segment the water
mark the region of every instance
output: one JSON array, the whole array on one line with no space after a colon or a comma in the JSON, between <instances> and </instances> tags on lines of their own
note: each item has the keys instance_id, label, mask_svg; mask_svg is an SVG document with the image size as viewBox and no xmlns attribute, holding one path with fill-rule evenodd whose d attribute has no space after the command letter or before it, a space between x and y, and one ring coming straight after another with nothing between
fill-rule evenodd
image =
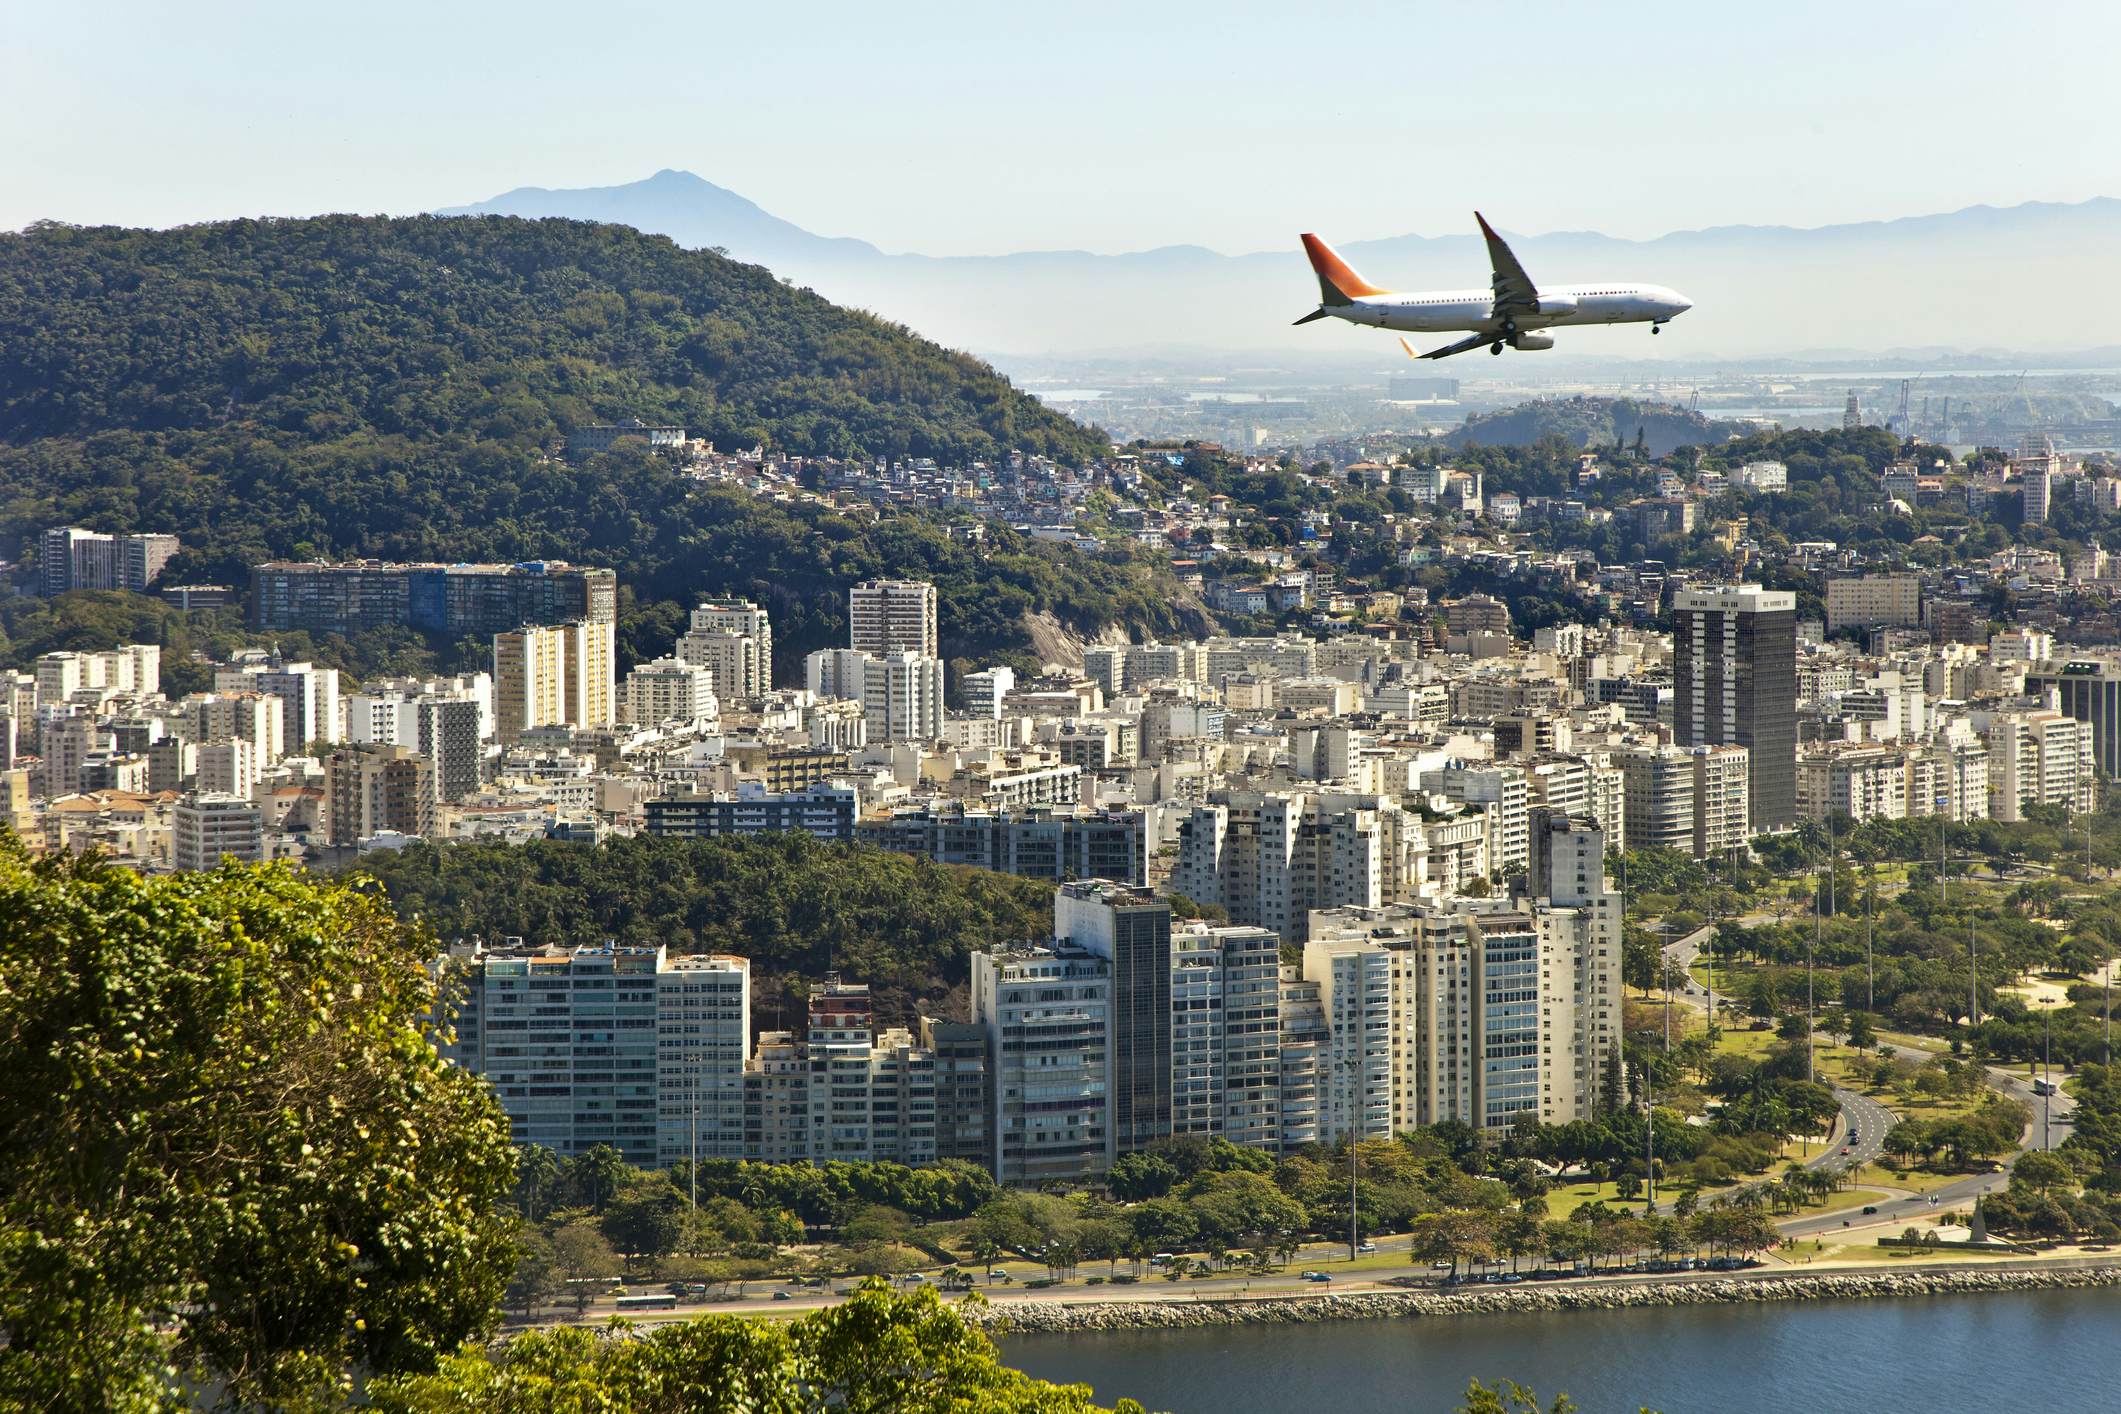
<instances>
[{"instance_id":1,"label":"water","mask_svg":"<svg viewBox=\"0 0 2121 1414\"><path fill-rule=\"evenodd\" d=\"M1341 1323L1017 1338L1002 1342L1003 1359L1036 1377L1093 1385L1101 1404L1127 1395L1172 1414L1419 1414L1456 1409L1470 1378L1515 1379L1548 1399L1565 1390L1586 1414L1631 1414L1644 1405L1667 1414L1826 1414L1847 1409L1872 1414L1997 1414L2026 1409L2085 1411L2121 1408L2121 1289L2058 1291Z\"/></svg>"}]
</instances>

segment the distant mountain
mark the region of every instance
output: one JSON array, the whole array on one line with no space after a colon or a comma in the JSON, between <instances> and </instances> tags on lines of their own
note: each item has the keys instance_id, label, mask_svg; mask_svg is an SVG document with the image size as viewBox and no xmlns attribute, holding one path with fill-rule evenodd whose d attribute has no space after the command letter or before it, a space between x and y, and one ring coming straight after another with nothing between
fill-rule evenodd
<instances>
[{"instance_id":1,"label":"distant mountain","mask_svg":"<svg viewBox=\"0 0 2121 1414\"><path fill-rule=\"evenodd\" d=\"M531 218L561 217L629 225L647 233L666 235L689 248L723 248L748 263L773 265L793 257L825 259L875 257L882 253L864 241L819 237L766 212L747 199L688 172L665 169L645 180L617 187L570 189L518 188L476 205L440 210L437 215L504 215Z\"/></svg>"},{"instance_id":2,"label":"distant mountain","mask_svg":"<svg viewBox=\"0 0 2121 1414\"><path fill-rule=\"evenodd\" d=\"M1640 326L1561 334L1563 353L1708 357L1833 350L1832 357L1891 348L2071 350L2110 343L2121 320L2121 285L2106 278L2113 250L2121 249L2121 201L2102 198L2075 204L2031 203L1828 227L1726 226L1630 241L1586 231L1511 237L1534 278L1560 282L1596 278L1649 280L1683 289L1697 305L1652 346ZM1363 350L1396 357L1393 337L1332 323L1291 330L1288 322L1314 305L1315 287L1294 239L1303 217L1292 212L1288 250L1231 256L1193 245L1111 256L1064 250L966 258L886 254L863 241L817 237L694 175L666 170L643 182L573 191L520 190L453 212L569 216L621 222L692 245L719 247L835 299L898 320L943 343L990 353L1038 354L1181 347L1267 352ZM1487 263L1469 215L1463 233L1359 240L1350 232L1324 232L1374 283L1399 288L1484 285ZM1522 201L1518 219L1537 215Z\"/></svg>"}]
</instances>

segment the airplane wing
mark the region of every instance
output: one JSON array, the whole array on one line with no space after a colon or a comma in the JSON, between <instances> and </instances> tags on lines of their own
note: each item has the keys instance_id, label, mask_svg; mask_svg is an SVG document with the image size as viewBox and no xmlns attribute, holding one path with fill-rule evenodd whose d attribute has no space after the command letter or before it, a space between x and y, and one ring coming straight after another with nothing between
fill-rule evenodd
<instances>
[{"instance_id":1,"label":"airplane wing","mask_svg":"<svg viewBox=\"0 0 2121 1414\"><path fill-rule=\"evenodd\" d=\"M1402 339L1402 344L1410 355L1419 359L1438 359L1470 351L1484 346L1493 341L1494 336L1489 334L1474 334L1455 343L1424 353L1416 355L1406 340Z\"/></svg>"},{"instance_id":2,"label":"airplane wing","mask_svg":"<svg viewBox=\"0 0 2121 1414\"><path fill-rule=\"evenodd\" d=\"M1476 211L1476 219L1484 236L1490 256L1494 299L1493 314L1498 317L1511 310L1536 310L1538 301L1537 288L1505 241L1499 236L1480 213Z\"/></svg>"}]
</instances>

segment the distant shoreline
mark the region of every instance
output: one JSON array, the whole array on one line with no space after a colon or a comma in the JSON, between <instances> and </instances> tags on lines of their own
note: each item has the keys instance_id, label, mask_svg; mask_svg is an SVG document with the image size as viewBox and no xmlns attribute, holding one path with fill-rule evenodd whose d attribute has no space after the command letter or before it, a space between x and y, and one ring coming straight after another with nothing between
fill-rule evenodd
<instances>
[{"instance_id":1,"label":"distant shoreline","mask_svg":"<svg viewBox=\"0 0 2121 1414\"><path fill-rule=\"evenodd\" d=\"M1325 1295L1291 1295L1199 1300L1083 1301L1025 1301L961 1308L967 1320L991 1336L1060 1335L1129 1331L1176 1330L1222 1326L1658 1308L1777 1301L1864 1299L2121 1286L2121 1262L2102 1262L2079 1265L1945 1266L1878 1271L1840 1270L1809 1272L1776 1271L1706 1278L1616 1280L1575 1286L1438 1291L1378 1291Z\"/></svg>"}]
</instances>

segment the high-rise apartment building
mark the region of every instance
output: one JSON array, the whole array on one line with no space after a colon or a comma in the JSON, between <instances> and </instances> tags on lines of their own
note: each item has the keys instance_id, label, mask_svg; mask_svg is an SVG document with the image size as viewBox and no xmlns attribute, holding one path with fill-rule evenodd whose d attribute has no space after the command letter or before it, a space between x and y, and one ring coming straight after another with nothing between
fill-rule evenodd
<instances>
[{"instance_id":1,"label":"high-rise apartment building","mask_svg":"<svg viewBox=\"0 0 2121 1414\"><path fill-rule=\"evenodd\" d=\"M1920 575L1908 572L1866 575L1849 575L1829 579L1826 586L1826 620L1829 633L1846 627L1917 626L1923 622Z\"/></svg>"},{"instance_id":2,"label":"high-rise apartment building","mask_svg":"<svg viewBox=\"0 0 2121 1414\"><path fill-rule=\"evenodd\" d=\"M1350 1138L1387 1138L1393 1133L1391 956L1379 940L1361 933L1339 933L1329 928L1304 943L1302 967L1303 978L1317 987L1326 1031L1314 1063L1318 1141L1331 1144Z\"/></svg>"},{"instance_id":3,"label":"high-rise apartment building","mask_svg":"<svg viewBox=\"0 0 2121 1414\"><path fill-rule=\"evenodd\" d=\"M409 627L454 636L492 634L520 627L583 620L611 625L616 619L616 573L547 560L517 564L417 564L364 561L347 563L270 562L252 568L251 607L253 626L259 630L351 634L378 627Z\"/></svg>"},{"instance_id":4,"label":"high-rise apartment building","mask_svg":"<svg viewBox=\"0 0 2121 1414\"><path fill-rule=\"evenodd\" d=\"M202 792L177 802L171 812L172 863L180 872L215 868L224 858L253 863L264 858L262 815L258 806L247 796Z\"/></svg>"},{"instance_id":5,"label":"high-rise apartment building","mask_svg":"<svg viewBox=\"0 0 2121 1414\"><path fill-rule=\"evenodd\" d=\"M1795 594L1765 590L1756 584L1683 590L1674 600L1674 730L1681 747L1739 745L1749 750L1749 828L1757 834L1785 829L1795 823L1796 666L1795 661Z\"/></svg>"},{"instance_id":6,"label":"high-rise apartment building","mask_svg":"<svg viewBox=\"0 0 2121 1414\"><path fill-rule=\"evenodd\" d=\"M638 665L628 673L620 693L618 704L619 720L633 725L656 726L669 722L689 722L718 717L719 703L714 689L715 675L709 667L690 665L676 658L665 658Z\"/></svg>"},{"instance_id":7,"label":"high-rise apartment building","mask_svg":"<svg viewBox=\"0 0 2121 1414\"><path fill-rule=\"evenodd\" d=\"M299 753L316 744L336 744L343 736L339 670L319 667L307 661L288 661L275 655L254 652L239 655L235 662L215 671L216 694L260 693L279 699L281 706L281 750Z\"/></svg>"},{"instance_id":8,"label":"high-rise apartment building","mask_svg":"<svg viewBox=\"0 0 2121 1414\"><path fill-rule=\"evenodd\" d=\"M941 737L944 721L944 668L939 659L908 651L870 657L863 667L862 696L866 733L870 742L907 740L928 741Z\"/></svg>"},{"instance_id":9,"label":"high-rise apartment building","mask_svg":"<svg viewBox=\"0 0 2121 1414\"><path fill-rule=\"evenodd\" d=\"M1111 1086L1113 977L1110 961L1062 941L1051 947L1029 947L972 954L972 1019L983 1031L992 1069L990 1170L1002 1183L1035 1183L1093 1176L1108 1171L1116 1155Z\"/></svg>"},{"instance_id":10,"label":"high-rise apartment building","mask_svg":"<svg viewBox=\"0 0 2121 1414\"><path fill-rule=\"evenodd\" d=\"M1628 849L1670 848L1704 858L1744 844L1753 832L1749 816L1751 794L1749 752L1738 746L1687 748L1666 746L1635 748L1614 753L1623 773L1626 843Z\"/></svg>"},{"instance_id":11,"label":"high-rise apartment building","mask_svg":"<svg viewBox=\"0 0 2121 1414\"><path fill-rule=\"evenodd\" d=\"M689 630L677 640L675 655L682 663L709 668L714 674L713 687L718 694L733 701L751 700L771 691L773 684L773 635L769 613L748 600L718 599L703 602L691 612Z\"/></svg>"},{"instance_id":12,"label":"high-rise apartment building","mask_svg":"<svg viewBox=\"0 0 2121 1414\"><path fill-rule=\"evenodd\" d=\"M744 1158L745 1068L749 1044L750 968L746 958L723 955L699 955L667 959L656 974L655 996L657 1164L666 1167L692 1160Z\"/></svg>"},{"instance_id":13,"label":"high-rise apartment building","mask_svg":"<svg viewBox=\"0 0 2121 1414\"><path fill-rule=\"evenodd\" d=\"M923 581L874 580L860 583L849 592L850 648L879 657L900 653L910 653L929 658L940 657L937 621L937 593L934 584Z\"/></svg>"},{"instance_id":14,"label":"high-rise apartment building","mask_svg":"<svg viewBox=\"0 0 2121 1414\"><path fill-rule=\"evenodd\" d=\"M615 658L613 625L584 621L552 626L530 626L499 633L494 636L494 696L498 740L507 745L531 728L549 725L592 727L611 725L615 719Z\"/></svg>"},{"instance_id":15,"label":"high-rise apartment building","mask_svg":"<svg viewBox=\"0 0 2121 1414\"><path fill-rule=\"evenodd\" d=\"M431 839L435 831L437 795L433 763L418 752L399 746L346 747L336 750L326 761L325 834L333 846L355 846L383 832Z\"/></svg>"},{"instance_id":16,"label":"high-rise apartment building","mask_svg":"<svg viewBox=\"0 0 2121 1414\"><path fill-rule=\"evenodd\" d=\"M965 674L961 685L966 715L987 720L999 720L1003 713L1004 702L1016 684L1015 670L1007 666L996 666Z\"/></svg>"},{"instance_id":17,"label":"high-rise apartment building","mask_svg":"<svg viewBox=\"0 0 2121 1414\"><path fill-rule=\"evenodd\" d=\"M1072 880L1103 879L1136 886L1147 884L1145 822L1142 811L1073 809L1064 807L982 808L959 803L932 802L857 821L854 835L865 843L904 853L921 854L943 863L967 865L1060 883Z\"/></svg>"},{"instance_id":18,"label":"high-rise apartment building","mask_svg":"<svg viewBox=\"0 0 2121 1414\"><path fill-rule=\"evenodd\" d=\"M1146 891L1100 881L1064 883L1055 894L1054 937L1108 961L1111 971L1111 1077L1113 1141L1119 1153L1140 1149L1172 1133L1172 919L1169 901Z\"/></svg>"},{"instance_id":19,"label":"high-rise apartment building","mask_svg":"<svg viewBox=\"0 0 2121 1414\"><path fill-rule=\"evenodd\" d=\"M569 950L509 948L491 952L474 945L454 952L442 965L457 1011L452 1059L486 1078L507 1116L516 1145L542 1145L567 1158L607 1144L631 1164L648 1169L665 1162L662 1138L660 998L665 955L661 948L603 946ZM704 1044L696 1053L703 1064L711 1053ZM692 1110L687 1102L682 1120L689 1126Z\"/></svg>"},{"instance_id":20,"label":"high-rise apartment building","mask_svg":"<svg viewBox=\"0 0 2121 1414\"><path fill-rule=\"evenodd\" d=\"M159 576L165 564L180 548L179 538L169 534L106 534L70 527L45 529L40 539L38 565L42 593L52 595L80 589L145 591Z\"/></svg>"},{"instance_id":21,"label":"high-rise apartment building","mask_svg":"<svg viewBox=\"0 0 2121 1414\"><path fill-rule=\"evenodd\" d=\"M1278 1152L1282 1142L1280 939L1262 928L1214 927L1194 921L1175 930L1171 936L1170 1051L1173 1134L1219 1136L1242 1146Z\"/></svg>"}]
</instances>

